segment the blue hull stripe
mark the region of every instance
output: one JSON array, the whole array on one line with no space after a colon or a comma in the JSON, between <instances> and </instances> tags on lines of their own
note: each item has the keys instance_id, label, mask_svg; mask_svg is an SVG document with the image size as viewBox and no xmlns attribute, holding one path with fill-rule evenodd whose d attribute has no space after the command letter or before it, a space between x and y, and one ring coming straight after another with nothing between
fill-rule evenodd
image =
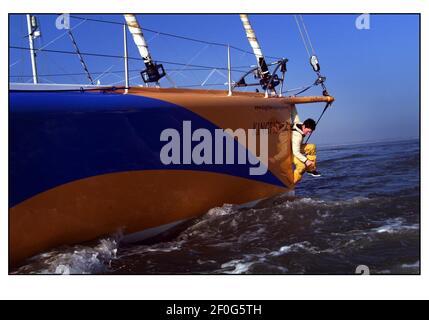
<instances>
[{"instance_id":1,"label":"blue hull stripe","mask_svg":"<svg viewBox=\"0 0 429 320\"><path fill-rule=\"evenodd\" d=\"M109 173L138 170L193 170L215 172L252 179L282 187L286 186L269 171L263 176L249 176L250 164L242 165L174 165L166 166L162 164L159 157L160 151L165 142L160 142L160 133L167 128L173 128L181 132L183 121L192 121L192 129L207 128L213 133L217 128L213 123L182 107L165 101L134 95L126 95L114 93L86 92L10 92L9 140L9 158L10 185L9 206L12 207L25 200L44 191L75 180Z\"/></svg>"}]
</instances>

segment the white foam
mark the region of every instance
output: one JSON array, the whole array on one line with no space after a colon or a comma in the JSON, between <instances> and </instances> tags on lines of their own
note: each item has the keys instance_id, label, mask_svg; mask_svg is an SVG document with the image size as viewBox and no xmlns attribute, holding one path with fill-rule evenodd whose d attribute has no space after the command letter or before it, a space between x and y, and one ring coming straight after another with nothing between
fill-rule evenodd
<instances>
[{"instance_id":1,"label":"white foam","mask_svg":"<svg viewBox=\"0 0 429 320\"><path fill-rule=\"evenodd\" d=\"M165 253L175 251L182 249L181 248L180 244L176 244L169 247L158 247L160 248L154 247L149 247L144 249L143 252L161 252Z\"/></svg>"},{"instance_id":2,"label":"white foam","mask_svg":"<svg viewBox=\"0 0 429 320\"><path fill-rule=\"evenodd\" d=\"M248 271L251 265L252 265L259 261L255 261L245 262L241 260L234 260L230 261L221 265L221 268L229 268L234 267L234 270L230 271L223 271L223 273L230 274L240 274L244 273Z\"/></svg>"},{"instance_id":3,"label":"white foam","mask_svg":"<svg viewBox=\"0 0 429 320\"><path fill-rule=\"evenodd\" d=\"M419 268L420 266L420 261L418 261L413 264L404 264L403 263L402 268L410 269Z\"/></svg>"},{"instance_id":4,"label":"white foam","mask_svg":"<svg viewBox=\"0 0 429 320\"><path fill-rule=\"evenodd\" d=\"M311 246L311 242L305 241L303 242L296 243L289 245L283 246L277 251L272 252L270 255L276 256L293 252L298 252L299 250L303 250L312 253L318 253L322 251L318 250L316 249L318 248Z\"/></svg>"},{"instance_id":5,"label":"white foam","mask_svg":"<svg viewBox=\"0 0 429 320\"><path fill-rule=\"evenodd\" d=\"M382 226L377 228L374 228L371 230L377 233L386 233L391 234L407 230L419 230L420 226L418 225L404 225L404 219L400 218L396 218L394 219L390 219L386 220L386 224Z\"/></svg>"},{"instance_id":6,"label":"white foam","mask_svg":"<svg viewBox=\"0 0 429 320\"><path fill-rule=\"evenodd\" d=\"M234 205L230 204L225 204L221 207L215 207L209 210L206 214L206 216L210 217L214 217L221 216L230 215L234 210Z\"/></svg>"},{"instance_id":7,"label":"white foam","mask_svg":"<svg viewBox=\"0 0 429 320\"><path fill-rule=\"evenodd\" d=\"M106 239L101 239L96 247L75 246L73 251L65 252L63 251L59 252L54 250L50 252L41 254L32 258L30 263L22 267L15 272L17 274L25 273L36 274L59 274L63 275L76 274L88 274L106 271L112 260L116 258L117 251L119 240L108 238Z\"/></svg>"},{"instance_id":8,"label":"white foam","mask_svg":"<svg viewBox=\"0 0 429 320\"><path fill-rule=\"evenodd\" d=\"M309 198L308 197L304 198L296 199L292 201L288 201L284 202L281 206L287 208L298 208L304 205L308 205L319 208L346 206L354 205L374 200L366 197L357 196L359 197L354 197L349 199L336 201L325 200Z\"/></svg>"}]
</instances>

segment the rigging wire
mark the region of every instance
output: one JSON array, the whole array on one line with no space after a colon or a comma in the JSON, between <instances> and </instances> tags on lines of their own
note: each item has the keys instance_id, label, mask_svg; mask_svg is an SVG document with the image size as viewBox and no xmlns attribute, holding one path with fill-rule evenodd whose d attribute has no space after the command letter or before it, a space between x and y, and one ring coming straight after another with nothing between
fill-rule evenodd
<instances>
[{"instance_id":1,"label":"rigging wire","mask_svg":"<svg viewBox=\"0 0 429 320\"><path fill-rule=\"evenodd\" d=\"M183 40L201 43L210 45L219 46L227 48L228 44L218 42L214 42L193 38L170 33L162 32L156 30L145 28L139 28L143 31L154 33L164 36L171 37ZM105 23L117 25L122 25L120 26L127 25L124 23L97 19L91 18L85 18L77 16L71 15L70 14L70 18L78 19L83 20L81 19L85 19L89 21L101 23ZM254 53L235 46L230 46L230 48L241 52L249 54L253 56ZM265 56L265 57L278 60L282 58L279 57L269 56Z\"/></svg>"},{"instance_id":2,"label":"rigging wire","mask_svg":"<svg viewBox=\"0 0 429 320\"><path fill-rule=\"evenodd\" d=\"M299 32L301 36L302 41L305 47L306 51L308 55L308 57L311 57L311 55L306 41L303 34L300 24L298 20L297 15L294 15L294 18L296 22Z\"/></svg>"},{"instance_id":3,"label":"rigging wire","mask_svg":"<svg viewBox=\"0 0 429 320\"><path fill-rule=\"evenodd\" d=\"M300 17L305 34L308 41L308 45L309 44L313 55L315 55L316 54L314 49L308 32L302 15L300 15Z\"/></svg>"},{"instance_id":4,"label":"rigging wire","mask_svg":"<svg viewBox=\"0 0 429 320\"><path fill-rule=\"evenodd\" d=\"M315 86L317 86L317 84L313 83L312 84L305 86L303 86L282 91L282 94L289 93L289 92L300 91L294 95L296 96L306 91Z\"/></svg>"},{"instance_id":5,"label":"rigging wire","mask_svg":"<svg viewBox=\"0 0 429 320\"><path fill-rule=\"evenodd\" d=\"M68 34L71 40L76 52L75 52L78 56L81 64L83 68L86 73L89 80L91 84L94 84L94 81L89 71L81 53L76 42L71 30L68 30Z\"/></svg>"},{"instance_id":6,"label":"rigging wire","mask_svg":"<svg viewBox=\"0 0 429 320\"><path fill-rule=\"evenodd\" d=\"M323 110L316 123L316 129L317 127L317 126L319 122L328 108L332 103L333 102L327 102ZM312 131L306 140L305 144L307 144L313 133L313 131Z\"/></svg>"},{"instance_id":7,"label":"rigging wire","mask_svg":"<svg viewBox=\"0 0 429 320\"><path fill-rule=\"evenodd\" d=\"M69 29L62 34L52 40L46 44L41 46L38 50L42 50L49 46L55 42L62 38L68 34L68 31L72 31L76 29L87 21L88 20L84 20L72 28Z\"/></svg>"},{"instance_id":8,"label":"rigging wire","mask_svg":"<svg viewBox=\"0 0 429 320\"><path fill-rule=\"evenodd\" d=\"M69 73L65 72L66 73L39 74L41 75L39 76L48 77L73 76L85 75L87 74L83 72L77 73ZM205 68L188 68L183 70L181 69L170 69L169 67L168 71L206 71L211 69ZM32 77L32 75L9 75L10 78L17 78L21 77L25 78ZM109 71L109 74L124 73L124 70L112 70L114 71ZM98 75L103 73L106 71L101 71L97 72L91 72L92 75ZM142 70L140 69L132 69L128 71L131 72L139 72ZM244 73L244 71L240 70L236 70L232 69L232 71L236 72L240 72Z\"/></svg>"},{"instance_id":9,"label":"rigging wire","mask_svg":"<svg viewBox=\"0 0 429 320\"><path fill-rule=\"evenodd\" d=\"M131 80L138 79L136 78L141 78L141 75L139 74L136 76L130 77L129 80L131 84ZM110 85L113 86L117 84L125 82L123 81L125 80L121 78L121 80L116 82L111 83Z\"/></svg>"},{"instance_id":10,"label":"rigging wire","mask_svg":"<svg viewBox=\"0 0 429 320\"><path fill-rule=\"evenodd\" d=\"M105 76L110 74L110 70L116 65L112 65L109 67L102 73L95 78L94 79L93 81L95 82L98 81Z\"/></svg>"},{"instance_id":11,"label":"rigging wire","mask_svg":"<svg viewBox=\"0 0 429 320\"><path fill-rule=\"evenodd\" d=\"M203 86L207 85L208 80L211 78L214 73L218 73L219 74L223 77L227 79L229 78L224 74L219 71L220 70L214 69L213 69L201 84L201 86Z\"/></svg>"},{"instance_id":12,"label":"rigging wire","mask_svg":"<svg viewBox=\"0 0 429 320\"><path fill-rule=\"evenodd\" d=\"M294 15L295 20L300 34L309 58L311 59L316 56L316 54L309 35L307 28L302 15L298 15L300 16L301 25L298 20L297 15ZM313 70L317 73L318 78L313 84L306 87L295 95L298 95L308 90L314 86L321 85L323 90L323 95L327 96L329 95L326 87L324 83L325 79L320 73L320 66L318 70ZM316 127L331 104L332 106L332 102L327 102L325 106L316 123ZM304 143L307 143L312 135L312 131ZM311 50L311 55L310 53L309 46ZM304 36L305 33L305 38Z\"/></svg>"},{"instance_id":13,"label":"rigging wire","mask_svg":"<svg viewBox=\"0 0 429 320\"><path fill-rule=\"evenodd\" d=\"M198 65L168 61L160 60L156 60L156 62L173 65L181 66L185 66L199 68L211 69L215 68L221 70L229 70L225 67L214 66L202 65ZM115 55L103 54L84 52L79 53L82 55L99 57L112 58L119 58L123 59L124 57L120 55ZM34 51L39 52L37 51L46 52L66 54L76 54L76 52L62 50L42 49L35 49ZM8 48L13 49L26 50L30 50L29 48L17 46L11 46ZM141 61L141 58L132 57L128 57L128 59L133 60ZM236 67L234 71L244 72L241 70L236 70L239 68L245 68L244 67Z\"/></svg>"},{"instance_id":14,"label":"rigging wire","mask_svg":"<svg viewBox=\"0 0 429 320\"><path fill-rule=\"evenodd\" d=\"M202 48L192 57L188 61L182 68L183 69L181 70L186 69L187 66L198 57L200 56L202 52L206 50L206 49L210 47L210 45L207 45ZM170 77L172 77L173 72L172 74L171 72ZM179 70L178 72L180 72Z\"/></svg>"},{"instance_id":15,"label":"rigging wire","mask_svg":"<svg viewBox=\"0 0 429 320\"><path fill-rule=\"evenodd\" d=\"M36 50L34 51L41 50L42 50L49 46L60 39L67 35L67 31L64 32L64 33L53 39L49 42L46 44L42 44L42 46ZM22 59L19 59L9 66L10 68L14 66L16 64L24 60L23 56L23 52L21 58ZM83 21L82 21L72 28L70 28L70 30L74 30L76 29L84 23L87 21L85 20ZM21 33L24 34L23 28L24 20L23 21L21 25ZM21 46L23 46L22 42L24 38L28 36L27 33L25 36L21 38Z\"/></svg>"},{"instance_id":16,"label":"rigging wire","mask_svg":"<svg viewBox=\"0 0 429 320\"><path fill-rule=\"evenodd\" d=\"M207 47L211 45L215 46L228 47L228 44L203 40L179 35L170 33L162 32L146 28L140 28L142 30L156 34L150 39L153 40L159 36L163 36L175 38L183 40L206 44L203 50ZM188 63L194 60L194 58L187 63L182 63L167 61L158 61L156 62L179 66L183 66L183 68L168 70L175 72L205 70L212 70L211 75L214 69L221 70L227 70L227 68L223 67L195 65ZM311 56L310 51L314 54L315 52L314 48L302 15L300 15L300 21L298 21L297 15L294 15L295 20L300 34L309 58ZM125 26L126 24L121 22L109 21L99 19L75 16L70 14L70 18L82 20L78 25L74 26L71 31L87 21ZM49 45L63 36L68 33L66 31L65 33L35 51L43 52L42 51L48 52L70 54L77 54L74 52L69 52L61 50L50 50L44 49ZM112 58L123 58L123 56L112 55L91 53L79 53L83 55ZM301 94L317 84L315 84L303 87L284 91L284 93L298 90L302 90L295 95ZM58 74L40 75L44 77L71 75L88 75L90 71L83 73ZM231 45L230 48L241 52L242 56L246 54L254 55L252 54L254 53ZM245 72L242 70L237 70L241 68L248 68L248 66L237 66L231 70L237 72ZM127 59L141 61L141 58L129 57ZM15 47L11 46L10 48L19 49L29 49L22 47ZM277 57L267 56L266 57L274 59L281 59ZM108 73L118 73L124 71L111 71ZM93 73L91 74L102 74L104 73ZM139 70L130 70L138 72ZM92 79L89 74L90 81ZM17 76L9 76L13 78ZM86 72L88 70L84 68ZM204 82L208 80L207 78Z\"/></svg>"},{"instance_id":17,"label":"rigging wire","mask_svg":"<svg viewBox=\"0 0 429 320\"><path fill-rule=\"evenodd\" d=\"M64 72L66 72L62 66L56 61L55 57L51 56L49 56L46 54L41 52L39 55L39 60L41 60L45 58L49 60L49 63L46 64L48 72L49 71L51 70L52 64L58 69ZM44 38L43 33L41 29L41 25L39 25L40 34L41 34L40 38L40 42L41 44L40 48L45 48L57 41L61 38L65 36L68 32L65 32L59 36L52 40L47 43L44 42ZM78 28L78 27L84 23L86 21L82 21L73 28L74 29ZM69 77L72 81L73 82L77 82L75 78L71 76ZM48 82L52 82L50 80L43 77L42 79ZM40 73L39 76L40 78Z\"/></svg>"}]
</instances>

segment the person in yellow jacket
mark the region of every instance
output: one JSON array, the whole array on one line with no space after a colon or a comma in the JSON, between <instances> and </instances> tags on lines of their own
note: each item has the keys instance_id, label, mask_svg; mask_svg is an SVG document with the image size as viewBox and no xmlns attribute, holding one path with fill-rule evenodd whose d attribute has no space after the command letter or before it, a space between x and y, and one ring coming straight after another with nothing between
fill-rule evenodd
<instances>
[{"instance_id":1,"label":"person in yellow jacket","mask_svg":"<svg viewBox=\"0 0 429 320\"><path fill-rule=\"evenodd\" d=\"M316 146L313 144L307 144L303 143L304 137L312 133L316 128L316 122L312 119L308 119L301 123L295 106L294 106L291 113L292 127L292 142L293 162L295 167L294 172L294 184L297 184L301 180L304 173L306 172L313 176L320 176L320 173L316 171ZM279 142L278 147L279 153L269 160L273 163L283 160L288 155L288 146L289 136L287 130L288 126L286 123L279 131ZM287 166L289 165L287 161L280 162L281 171L287 172L289 168Z\"/></svg>"}]
</instances>

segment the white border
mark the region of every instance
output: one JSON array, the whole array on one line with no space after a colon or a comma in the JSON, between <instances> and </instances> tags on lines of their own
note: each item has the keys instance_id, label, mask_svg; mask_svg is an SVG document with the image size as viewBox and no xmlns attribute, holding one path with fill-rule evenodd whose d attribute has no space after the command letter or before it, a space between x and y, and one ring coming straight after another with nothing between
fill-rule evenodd
<instances>
[{"instance_id":1,"label":"white border","mask_svg":"<svg viewBox=\"0 0 429 320\"><path fill-rule=\"evenodd\" d=\"M3 46L1 53L2 82L1 135L2 156L1 158L2 180L0 192L1 211L0 220L0 298L13 299L91 299L95 298L106 299L396 299L403 298L407 299L428 297L428 261L425 254L427 238L424 233L427 219L428 200L422 197L422 256L423 276L385 276L357 277L335 276L79 276L67 277L43 276L7 276L7 219L8 187L6 178L8 174L7 159L7 93L8 81L7 77L8 13L42 12L117 13L127 12L194 13L264 12L303 13L309 12L328 13L336 12L341 13L422 13L422 57L429 57L427 42L429 28L427 1L421 0L379 0L281 1L270 4L260 1L217 0L213 1L137 1L133 0L119 1L106 0L98 1L69 0L43 1L15 0L2 3L7 9L1 14L1 42ZM427 113L428 102L426 92L422 89L421 122L428 120ZM422 58L422 88L427 88L429 71L426 59ZM428 172L422 171L422 196L427 190ZM425 146L422 144L422 164L427 163L428 158ZM423 126L421 137L424 142L428 130Z\"/></svg>"}]
</instances>

